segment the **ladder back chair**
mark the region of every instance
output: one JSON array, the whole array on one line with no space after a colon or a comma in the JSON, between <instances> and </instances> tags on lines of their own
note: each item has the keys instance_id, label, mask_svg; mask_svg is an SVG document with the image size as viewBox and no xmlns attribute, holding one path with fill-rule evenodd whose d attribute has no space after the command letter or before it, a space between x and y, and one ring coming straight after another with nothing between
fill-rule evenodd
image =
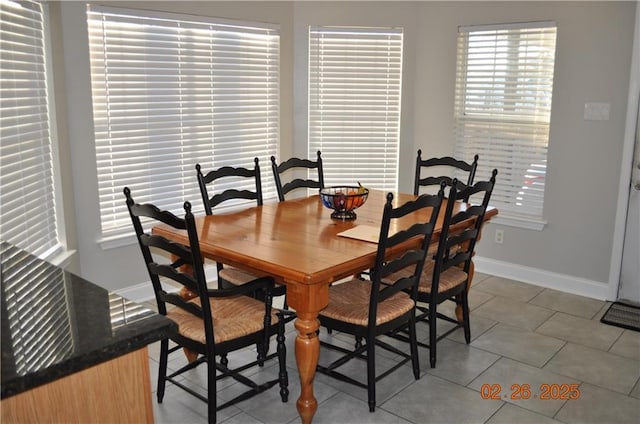
<instances>
[{"instance_id":1,"label":"ladder back chair","mask_svg":"<svg viewBox=\"0 0 640 424\"><path fill-rule=\"evenodd\" d=\"M419 379L419 366L415 324L415 311L417 287L444 194L444 188L436 195L423 195L396 208L392 206L393 195L389 192L383 212L375 264L371 271L371 281L357 278L329 287L329 305L319 313L319 320L323 327L355 336L355 348L351 350L322 340L321 346L339 352L342 357L325 366L319 364L316 371L368 390L368 403L370 412L374 412L376 404L376 382L411 360L415 379ZM410 343L409 354L381 340L378 336L405 328L409 334ZM376 376L375 353L376 346L398 355L402 358L399 362ZM354 358L366 360L366 383L336 370ZM419 246L405 248L397 252L397 247L413 238L419 238ZM386 277L401 269L411 270L397 279L391 280ZM419 223L413 219L402 219L410 215L420 217ZM396 250L397 254L389 255L390 249ZM398 231L391 234L391 228Z\"/></svg>"},{"instance_id":2,"label":"ladder back chair","mask_svg":"<svg viewBox=\"0 0 640 424\"><path fill-rule=\"evenodd\" d=\"M161 341L157 389L157 399L160 404L164 399L166 381L170 382L208 404L208 421L215 424L217 411L253 396L279 384L281 401L288 402L288 376L286 366L286 350L284 342L284 322L279 311L272 309L271 291L274 281L270 278L261 278L245 285L228 289L208 289L205 277L195 222L189 201L184 203L185 215L184 220L170 212L160 210L152 204L136 204L128 188L124 188L126 202L147 269L154 289L158 312L177 323L179 332L170 338L176 345L169 348L169 338ZM190 244L186 246L168 240L143 229L142 219L158 224L164 224L187 232ZM249 387L245 392L220 405L216 403L216 381L229 377ZM279 365L279 373L277 378L258 384L241 373L251 367L262 366L265 362L277 358ZM195 387L189 387L186 379L179 378L182 374L203 364L206 366L206 397L197 392ZM229 366L228 354L253 345L258 346L256 359L233 368ZM176 371L167 371L168 356L182 348L198 354L193 359ZM173 292L171 282L181 284L197 295L188 300ZM277 341L277 351L269 354L269 340L275 334ZM259 290L263 291L265 303L246 295Z\"/></svg>"},{"instance_id":3,"label":"ladder back chair","mask_svg":"<svg viewBox=\"0 0 640 424\"><path fill-rule=\"evenodd\" d=\"M228 166L213 170L204 175L200 164L196 164L196 168L198 181L206 214L211 216L213 209L222 203L234 199L241 199L256 200L256 204L259 206L263 204L263 199L261 185L261 174L259 164L259 160L257 156L254 160L255 165L253 169L249 169L241 167L232 167ZM245 284L265 275L258 275L224 264L220 262L216 262L218 281L219 287L226 288ZM210 194L207 187L220 179L233 179L236 181L241 181L246 178L252 178L255 182L255 191L247 190L227 189L210 197ZM284 296L286 293L286 286L282 285L276 285L275 289L271 292L275 296ZM287 322L295 318L294 312L286 311L285 313Z\"/></svg>"},{"instance_id":4,"label":"ladder back chair","mask_svg":"<svg viewBox=\"0 0 640 424\"><path fill-rule=\"evenodd\" d=\"M485 215L495 183L497 172L494 168L490 181L482 181L468 187L459 186L455 178L450 189L444 216L443 226L438 242L437 251L433 259L426 261L417 293L418 309L417 322L425 321L429 326L429 344L417 343L421 346L429 349L431 368L435 368L437 357L437 342L459 328L463 327L466 344L470 344L470 318L468 300L468 291L471 283L473 254L480 235ZM446 301L452 301L461 306L463 319L460 323L456 318L437 312L438 305ZM457 201L463 201L474 195L482 198L481 204L469 204L454 215L454 206ZM445 320L456 325L437 337L437 319ZM474 220L472 226L458 224L468 220ZM407 341L406 337L398 336Z\"/></svg>"},{"instance_id":5,"label":"ladder back chair","mask_svg":"<svg viewBox=\"0 0 640 424\"><path fill-rule=\"evenodd\" d=\"M469 163L449 156L435 158L421 159L422 150L418 150L417 154L416 163L414 185L414 195L419 195L421 187L435 186L439 186L443 180L447 186L451 186L454 178L456 178L456 173L467 173L467 178L463 182L458 177L457 182L462 188L473 184L478 162L479 156L475 154L473 162ZM446 175L434 175L432 174L442 172L443 169L448 171Z\"/></svg>"},{"instance_id":6,"label":"ladder back chair","mask_svg":"<svg viewBox=\"0 0 640 424\"><path fill-rule=\"evenodd\" d=\"M253 169L238 167L225 166L208 172L204 175L200 164L196 164L198 182L204 205L205 211L208 215L212 215L212 209L222 203L234 199L241 199L256 200L257 205L263 205L259 160L256 156L254 160L255 165ZM222 178L239 180L246 178L251 178L255 180L255 191L245 189L241 190L233 188L225 190L210 197L208 190L208 185L217 182Z\"/></svg>"},{"instance_id":7,"label":"ladder back chair","mask_svg":"<svg viewBox=\"0 0 640 424\"><path fill-rule=\"evenodd\" d=\"M320 190L324 188L324 180L322 160L320 150L317 153L317 160L315 161L293 157L277 165L275 156L271 156L271 165L278 195L279 201L285 201L285 195L294 190L301 188L308 188ZM301 170L305 170L308 172L313 169L317 169L317 180L301 178L296 178L294 172ZM283 184L282 179L284 175L290 176L289 180Z\"/></svg>"},{"instance_id":8,"label":"ladder back chair","mask_svg":"<svg viewBox=\"0 0 640 424\"><path fill-rule=\"evenodd\" d=\"M206 215L213 214L213 209L222 203L234 199L242 199L255 200L258 206L263 205L259 160L256 156L254 160L255 165L253 169L227 166L216 169L204 174L200 164L196 164L197 177ZM221 287L226 287L245 284L261 276L252 274L234 267L226 266L222 263L216 261L218 280ZM241 190L233 188L224 190L211 196L208 189L209 185L223 180L241 181L249 177L255 181L255 191L245 189Z\"/></svg>"}]
</instances>

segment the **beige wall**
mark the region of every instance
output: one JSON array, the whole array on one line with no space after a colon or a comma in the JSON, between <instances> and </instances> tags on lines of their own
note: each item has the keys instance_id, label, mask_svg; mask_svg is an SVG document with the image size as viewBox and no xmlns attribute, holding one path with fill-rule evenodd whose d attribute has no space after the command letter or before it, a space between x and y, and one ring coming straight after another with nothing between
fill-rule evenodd
<instances>
[{"instance_id":1,"label":"beige wall","mask_svg":"<svg viewBox=\"0 0 640 424\"><path fill-rule=\"evenodd\" d=\"M463 25L542 20L555 20L558 25L557 53L544 216L549 223L542 232L503 226L506 241L501 246L493 243L494 224L488 226L479 249L479 266L506 274L521 273L523 281L534 275L548 285L566 283L566 290L599 297L607 290L622 152L635 8L635 2L473 2L108 2L113 5L280 23L282 32L282 59L281 155L306 154L306 58L308 25L357 25L400 26L404 28L403 90L400 157L403 164L400 171L400 189L411 189L415 152L420 147L429 155L451 154L453 150L453 102L457 26ZM62 166L72 169L73 187L65 189L73 193L82 275L113 290L145 282L146 278L136 245L104 250L96 243L100 228L97 203L92 124L85 9L83 3L63 2L57 29L62 45L55 48L65 59L55 67L56 76L63 72L66 97L57 100L68 109L62 112L68 132L68 158ZM606 102L611 104L611 119L607 121L585 121L582 117L585 102Z\"/></svg>"}]
</instances>

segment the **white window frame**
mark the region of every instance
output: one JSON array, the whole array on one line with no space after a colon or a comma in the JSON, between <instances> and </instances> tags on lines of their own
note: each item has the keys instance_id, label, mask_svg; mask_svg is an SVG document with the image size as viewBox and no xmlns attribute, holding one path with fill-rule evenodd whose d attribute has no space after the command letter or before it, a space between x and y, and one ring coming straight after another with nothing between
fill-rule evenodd
<instances>
[{"instance_id":1,"label":"white window frame","mask_svg":"<svg viewBox=\"0 0 640 424\"><path fill-rule=\"evenodd\" d=\"M471 160L476 153L480 156L476 180L488 179L492 169L497 168L499 172L491 201L501 212L494 222L529 229L542 230L546 224L543 213L545 184L555 60L557 27L555 22L529 22L507 24L459 27L455 103L455 155L464 160Z\"/></svg>"},{"instance_id":2,"label":"white window frame","mask_svg":"<svg viewBox=\"0 0 640 424\"><path fill-rule=\"evenodd\" d=\"M255 156L260 160L263 196L265 200L277 198L268 158L277 154L280 127L280 71L280 25L161 12L88 5L87 12L91 60L92 91L101 222L101 246L105 249L131 243L133 230L122 190L128 185L136 202L150 203L179 215L184 214L183 201L191 201L195 213L203 213L203 205L197 182L195 166L198 162L205 173L213 169L228 166L253 168ZM216 182L215 191L231 188L255 190L254 180ZM117 166L126 171L113 173ZM114 74L117 69L123 70L120 75ZM234 202L228 207L242 206Z\"/></svg>"},{"instance_id":3,"label":"white window frame","mask_svg":"<svg viewBox=\"0 0 640 424\"><path fill-rule=\"evenodd\" d=\"M2 0L3 13L20 14L29 10L41 15L41 24L42 58L30 52L29 57L34 59L33 66L40 66L36 60L42 60L43 69L38 72L29 71L28 78L41 77L39 84L44 84L45 98L41 107L45 107L47 116L46 123L48 127L41 129L42 143L38 149L42 154L31 155L36 149L24 150L11 142L10 132L19 137L21 143L32 138L33 132L24 132L27 127L22 123L15 126L7 120L20 119L18 115L0 113L2 121L2 149L0 168L2 172L2 192L0 196L0 204L3 228L0 238L56 265L63 266L74 252L66 249L66 237L55 110L48 4L43 2ZM22 190L29 188L21 194L7 189L12 181L20 181ZM25 179L34 175L26 173L35 169L42 171L43 175L27 183ZM15 102L21 101L12 92L9 97L3 86L3 103L11 99ZM45 222L48 228L44 237L37 236L41 231L33 231ZM4 45L2 62L5 66L11 63L3 56L9 53L9 44L5 51ZM35 167L26 165L28 159L35 159L39 162ZM20 175L16 175L9 167L18 164ZM1 37L3 44L12 42L8 37ZM8 84L9 78L3 80L2 85ZM15 109L8 104L8 108Z\"/></svg>"},{"instance_id":4,"label":"white window frame","mask_svg":"<svg viewBox=\"0 0 640 424\"><path fill-rule=\"evenodd\" d=\"M319 149L322 153L325 185L355 185L359 182L368 187L396 191L398 186L398 174L401 110L403 37L403 28L379 28L311 26L309 30L308 121L308 154L312 159Z\"/></svg>"}]
</instances>

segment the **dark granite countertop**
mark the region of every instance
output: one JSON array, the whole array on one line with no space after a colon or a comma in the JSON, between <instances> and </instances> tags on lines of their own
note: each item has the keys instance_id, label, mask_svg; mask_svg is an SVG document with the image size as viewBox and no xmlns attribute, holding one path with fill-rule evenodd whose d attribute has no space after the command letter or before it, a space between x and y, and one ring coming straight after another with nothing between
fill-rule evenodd
<instances>
[{"instance_id":1,"label":"dark granite countertop","mask_svg":"<svg viewBox=\"0 0 640 424\"><path fill-rule=\"evenodd\" d=\"M0 243L1 265L1 398L9 397L136 350L176 332L176 325L172 321L141 305L127 300L73 274L39 259L6 243Z\"/></svg>"}]
</instances>

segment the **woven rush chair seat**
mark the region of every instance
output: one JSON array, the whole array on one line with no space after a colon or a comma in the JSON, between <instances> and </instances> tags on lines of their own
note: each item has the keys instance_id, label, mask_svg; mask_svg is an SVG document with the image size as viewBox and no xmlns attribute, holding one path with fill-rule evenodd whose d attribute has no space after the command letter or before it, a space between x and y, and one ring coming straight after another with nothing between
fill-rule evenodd
<instances>
[{"instance_id":1,"label":"woven rush chair seat","mask_svg":"<svg viewBox=\"0 0 640 424\"><path fill-rule=\"evenodd\" d=\"M218 276L226 282L230 283L234 285L243 285L254 280L259 277L263 277L266 275L253 274L249 272L233 267L229 266L225 266L218 271Z\"/></svg>"},{"instance_id":2,"label":"woven rush chair seat","mask_svg":"<svg viewBox=\"0 0 640 424\"><path fill-rule=\"evenodd\" d=\"M450 267L439 275L439 291L447 291L461 284L466 283L468 275L463 269L456 267ZM430 272L423 272L423 276L418 287L418 293L431 293L432 288L433 268L435 264L433 261L429 261L429 263L425 264L425 268L430 267Z\"/></svg>"},{"instance_id":3,"label":"woven rush chair seat","mask_svg":"<svg viewBox=\"0 0 640 424\"><path fill-rule=\"evenodd\" d=\"M441 291L447 291L467 281L468 275L462 268L452 267L440 274L439 289ZM434 260L430 260L425 262L424 268L418 289L418 293L431 293L432 288L433 272L435 264ZM402 276L410 276L410 270L402 270L397 273L392 275L391 278L398 278Z\"/></svg>"},{"instance_id":4,"label":"woven rush chair seat","mask_svg":"<svg viewBox=\"0 0 640 424\"><path fill-rule=\"evenodd\" d=\"M329 305L320 312L320 315L330 318L350 323L355 325L366 326L368 322L370 292L372 287L370 281L366 281L354 279L343 283L332 286L329 291ZM414 307L415 303L407 293L399 292L389 298L378 304L376 320L376 325L380 325L399 317L410 311Z\"/></svg>"},{"instance_id":5,"label":"woven rush chair seat","mask_svg":"<svg viewBox=\"0 0 640 424\"><path fill-rule=\"evenodd\" d=\"M212 299L210 303L211 316L215 330L214 335L214 342L217 344L236 339L264 330L264 303L246 296L236 296L227 298ZM179 334L185 337L206 344L206 337L203 320L180 308L173 308L167 312L166 316L176 322L179 327ZM279 319L277 311L273 310L270 316L272 325L277 324ZM188 302L200 306L200 300L196 298Z\"/></svg>"}]
</instances>

